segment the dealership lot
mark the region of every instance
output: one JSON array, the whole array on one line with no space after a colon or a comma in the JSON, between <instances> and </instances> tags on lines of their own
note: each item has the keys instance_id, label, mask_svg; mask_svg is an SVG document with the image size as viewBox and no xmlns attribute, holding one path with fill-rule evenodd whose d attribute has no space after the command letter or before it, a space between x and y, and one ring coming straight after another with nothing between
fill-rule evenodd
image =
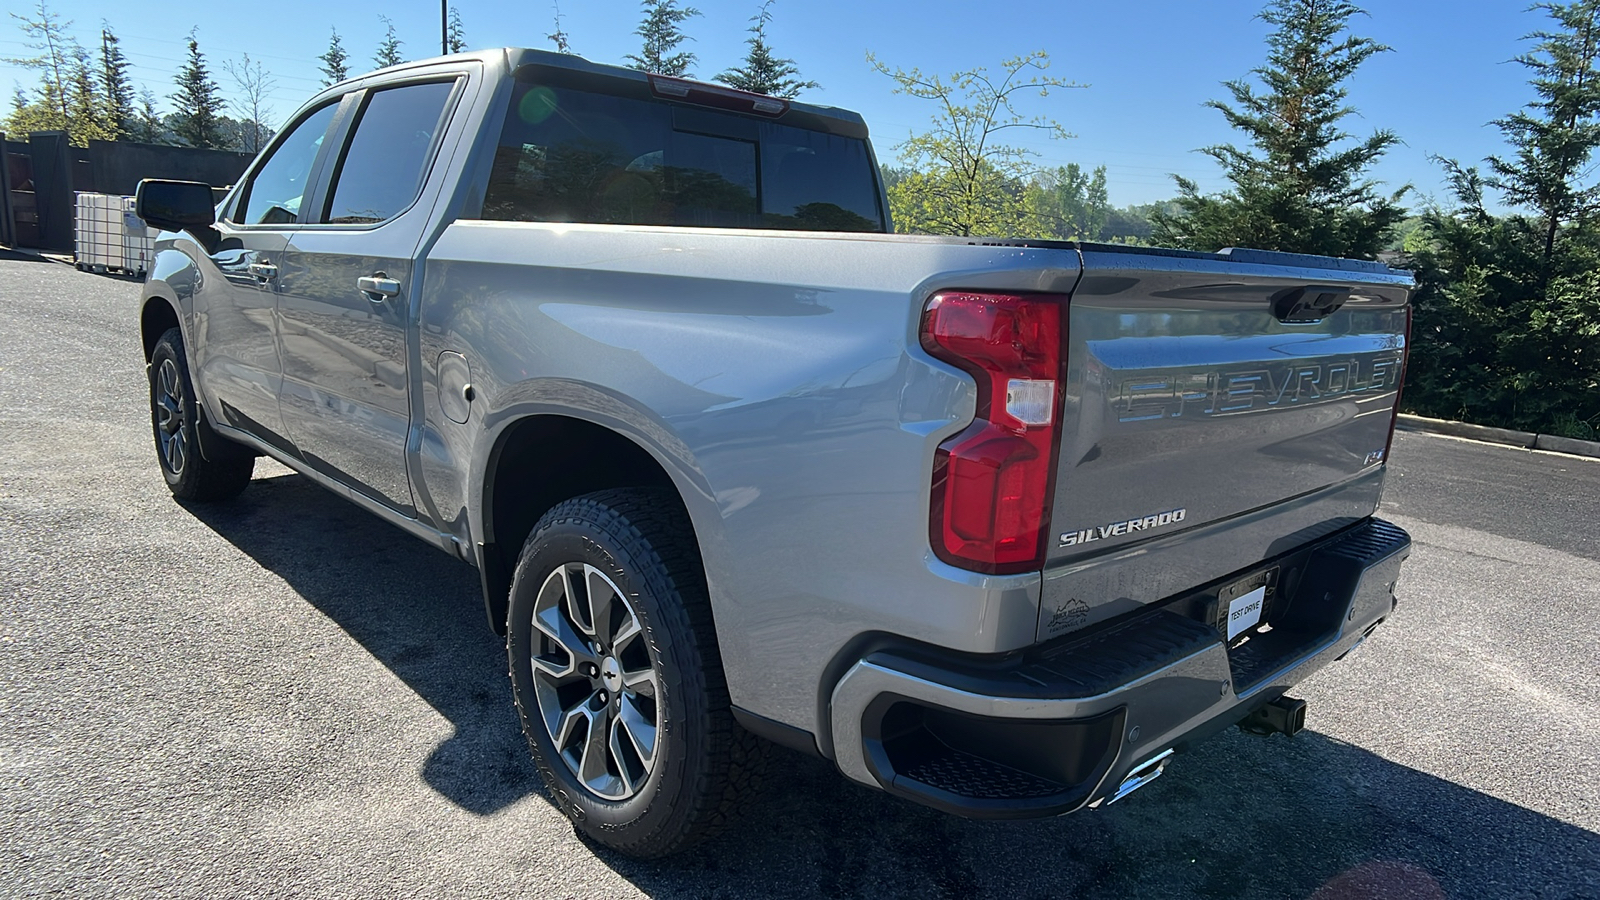
<instances>
[{"instance_id":1,"label":"dealership lot","mask_svg":"<svg viewBox=\"0 0 1600 900\"><path fill-rule=\"evenodd\" d=\"M1416 537L1395 617L1356 653L1303 685L1310 730L1291 741L1227 733L1175 761L1166 777L1110 810L1045 822L983 823L955 819L849 784L823 763L776 751L769 787L729 834L681 859L647 865L586 846L540 792L510 705L503 646L485 626L474 572L268 462L237 504L185 509L168 496L152 457L136 326L139 285L0 250L0 761L0 894L93 896L841 896L1600 897L1600 545L1594 534L1600 462L1413 434L1398 435L1384 513Z\"/></svg>"}]
</instances>

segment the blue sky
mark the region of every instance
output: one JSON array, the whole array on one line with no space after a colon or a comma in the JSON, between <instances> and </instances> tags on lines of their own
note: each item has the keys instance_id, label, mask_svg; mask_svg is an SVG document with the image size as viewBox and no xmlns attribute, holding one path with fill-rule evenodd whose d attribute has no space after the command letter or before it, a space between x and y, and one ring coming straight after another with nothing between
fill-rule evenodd
<instances>
[{"instance_id":1,"label":"blue sky","mask_svg":"<svg viewBox=\"0 0 1600 900\"><path fill-rule=\"evenodd\" d=\"M1106 164L1112 201L1120 205L1165 199L1173 193L1169 173L1181 173L1211 190L1222 186L1213 164L1193 149L1232 138L1220 115L1202 104L1225 93L1219 82L1243 76L1264 58L1265 25L1256 19L1257 0L1126 0L1120 3L1074 4L1028 0L982 5L952 0L777 0L770 36L777 53L796 59L806 77L824 86L801 99L858 110L867 118L881 159L890 160L909 130L924 128L931 110L925 102L892 94L890 80L872 70L864 56L869 49L890 65L946 72L974 66L994 66L1002 59L1042 48L1053 57L1052 73L1090 86L1026 100L1024 111L1053 117L1078 136L1070 141L1033 142L1042 163ZM1351 101L1363 117L1346 119L1354 133L1390 127L1404 140L1374 172L1389 185L1414 184L1413 205L1441 190L1431 153L1474 161L1504 149L1498 131L1486 124L1531 100L1523 67L1507 62L1528 46L1520 38L1545 24L1522 0L1368 0L1369 17L1356 19L1356 31L1395 48L1369 61L1351 85ZM281 120L320 86L316 59L336 26L356 64L368 62L384 30L378 14L392 18L409 59L438 53L438 3L280 0L269 4L51 0L85 45L96 44L102 18L120 35L137 77L164 102L193 26L226 94L230 92L220 63L248 51L272 72L278 84L272 105ZM548 46L554 13L550 0L456 0L470 46ZM560 8L575 51L595 61L614 63L638 49L636 0L565 0ZM699 61L693 73L706 80L742 58L747 23L759 0L694 0L704 15L687 23ZM24 55L20 30L0 26L0 57ZM0 65L0 85L33 87L37 77L13 66ZM9 11L37 0L10 0Z\"/></svg>"}]
</instances>

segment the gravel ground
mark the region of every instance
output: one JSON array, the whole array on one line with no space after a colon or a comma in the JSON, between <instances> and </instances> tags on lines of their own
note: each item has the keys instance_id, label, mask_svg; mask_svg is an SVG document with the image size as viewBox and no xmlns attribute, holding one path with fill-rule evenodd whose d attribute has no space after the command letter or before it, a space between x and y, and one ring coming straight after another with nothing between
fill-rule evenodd
<instances>
[{"instance_id":1,"label":"gravel ground","mask_svg":"<svg viewBox=\"0 0 1600 900\"><path fill-rule=\"evenodd\" d=\"M136 331L138 285L0 251L0 754L0 894L15 896L660 897L1230 897L1361 898L1600 897L1600 546L1592 535L1600 462L1411 434L1398 435L1385 514L1413 532L1418 544L1402 578L1400 611L1360 651L1305 683L1310 730L1293 740L1226 733L1173 763L1167 777L1107 811L1047 821L984 824L947 817L850 784L822 763L778 750L773 781L732 832L683 858L645 865L583 843L539 790L509 699L502 644L483 625L474 572L268 462L237 504L187 509L171 500L154 465Z\"/></svg>"}]
</instances>

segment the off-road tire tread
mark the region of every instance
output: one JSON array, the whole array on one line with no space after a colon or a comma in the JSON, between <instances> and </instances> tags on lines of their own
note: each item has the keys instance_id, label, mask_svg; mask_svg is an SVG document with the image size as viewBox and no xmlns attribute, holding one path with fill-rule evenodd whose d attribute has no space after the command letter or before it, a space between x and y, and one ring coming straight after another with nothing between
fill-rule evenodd
<instances>
[{"instance_id":1,"label":"off-road tire tread","mask_svg":"<svg viewBox=\"0 0 1600 900\"><path fill-rule=\"evenodd\" d=\"M702 766L695 787L687 793L690 804L655 832L627 843L597 836L603 843L637 858L657 858L674 854L720 833L735 817L743 801L759 792L769 754L766 742L739 726L733 716L701 560L691 523L675 495L664 489L624 488L601 491L566 500L549 510L535 525L518 558L515 571L520 571L544 529L568 521L599 528L633 559L644 563L634 575L662 601L652 624L679 639L691 635L703 663L699 670L682 672L686 689L704 692L708 722L703 723L709 765ZM536 747L530 728L541 727L537 709L523 709L522 698L515 698L526 737Z\"/></svg>"},{"instance_id":2,"label":"off-road tire tread","mask_svg":"<svg viewBox=\"0 0 1600 900\"><path fill-rule=\"evenodd\" d=\"M150 389L153 394L158 364L164 345L177 362L184 395L186 427L190 428L190 456L183 474L175 484L167 477L166 482L174 496L181 500L204 503L232 500L240 495L252 478L255 462L255 455L243 453L220 459L206 459L198 432L205 426L190 374L181 330L174 326L161 335L152 354L149 373ZM165 465L160 461L158 445L158 462L165 478ZM213 433L212 440L221 441L227 440Z\"/></svg>"}]
</instances>

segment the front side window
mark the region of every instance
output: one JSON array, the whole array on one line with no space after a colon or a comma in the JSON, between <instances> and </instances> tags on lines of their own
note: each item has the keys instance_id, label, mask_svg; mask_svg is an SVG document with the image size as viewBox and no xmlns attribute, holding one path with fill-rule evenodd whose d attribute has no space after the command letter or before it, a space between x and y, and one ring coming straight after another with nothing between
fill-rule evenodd
<instances>
[{"instance_id":1,"label":"front side window","mask_svg":"<svg viewBox=\"0 0 1600 900\"><path fill-rule=\"evenodd\" d=\"M300 121L273 150L264 164L260 166L247 185L233 222L246 225L288 225L300 222L301 204L308 190L313 167L338 105L336 100L319 108Z\"/></svg>"},{"instance_id":2,"label":"front side window","mask_svg":"<svg viewBox=\"0 0 1600 900\"><path fill-rule=\"evenodd\" d=\"M518 83L502 134L484 203L483 218L497 220L879 232L884 230L874 174L865 141L756 119L667 103L533 83Z\"/></svg>"},{"instance_id":3,"label":"front side window","mask_svg":"<svg viewBox=\"0 0 1600 900\"><path fill-rule=\"evenodd\" d=\"M430 160L430 154L455 81L414 84L375 91L366 102L335 178L325 221L330 224L370 224L388 220L410 206L419 194Z\"/></svg>"}]
</instances>

